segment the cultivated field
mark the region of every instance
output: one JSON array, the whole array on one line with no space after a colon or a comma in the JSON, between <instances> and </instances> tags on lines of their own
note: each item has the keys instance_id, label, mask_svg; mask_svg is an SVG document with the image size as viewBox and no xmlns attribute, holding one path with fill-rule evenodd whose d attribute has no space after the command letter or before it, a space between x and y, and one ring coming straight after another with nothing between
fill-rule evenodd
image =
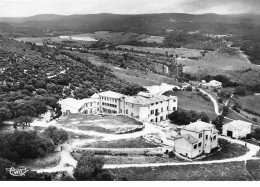
<instances>
[{"instance_id":1,"label":"cultivated field","mask_svg":"<svg viewBox=\"0 0 260 187\"><path fill-rule=\"evenodd\" d=\"M164 54L168 53L170 55L178 55L179 57L192 58L198 58L202 56L201 54L201 50L192 49L182 48L166 48L148 47L142 47L126 45L120 45L116 47L118 48L131 50L132 49L136 51L148 52L158 54Z\"/></svg>"},{"instance_id":2,"label":"cultivated field","mask_svg":"<svg viewBox=\"0 0 260 187\"><path fill-rule=\"evenodd\" d=\"M160 36L149 36L149 37L139 40L140 41L150 43L163 43L163 42L165 38Z\"/></svg>"},{"instance_id":3,"label":"cultivated field","mask_svg":"<svg viewBox=\"0 0 260 187\"><path fill-rule=\"evenodd\" d=\"M89 37L104 41L108 43L117 44L119 44L133 40L137 40L145 38L145 35L143 34L130 33L118 32L115 33L107 31L96 31L98 32L91 33L87 33L76 35L71 36L74 37Z\"/></svg>"},{"instance_id":4,"label":"cultivated field","mask_svg":"<svg viewBox=\"0 0 260 187\"><path fill-rule=\"evenodd\" d=\"M204 56L206 57L201 58L198 60L194 60L188 59L178 58L178 62L184 65L185 65L184 70L184 72L190 73L205 74L215 75L222 74L227 74L232 73L229 71L237 70L241 70L249 68L257 68L257 66L248 63L246 58L241 56L229 56L220 54L216 51L208 53Z\"/></svg>"}]
</instances>

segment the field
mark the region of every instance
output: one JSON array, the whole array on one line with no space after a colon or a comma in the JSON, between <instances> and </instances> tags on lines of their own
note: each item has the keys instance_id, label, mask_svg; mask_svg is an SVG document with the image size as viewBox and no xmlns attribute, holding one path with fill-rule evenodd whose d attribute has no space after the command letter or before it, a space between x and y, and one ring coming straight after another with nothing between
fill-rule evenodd
<instances>
[{"instance_id":1,"label":"field","mask_svg":"<svg viewBox=\"0 0 260 187\"><path fill-rule=\"evenodd\" d=\"M250 174L254 179L254 180L259 181L260 181L260 160L249 160L248 162L247 160L246 168Z\"/></svg>"},{"instance_id":2,"label":"field","mask_svg":"<svg viewBox=\"0 0 260 187\"><path fill-rule=\"evenodd\" d=\"M228 163L209 164L197 165L189 165L169 166L153 167L133 168L129 168L109 169L116 179L117 180L143 181L244 181L253 180L249 174L245 167L245 162L230 162Z\"/></svg>"},{"instance_id":3,"label":"field","mask_svg":"<svg viewBox=\"0 0 260 187\"><path fill-rule=\"evenodd\" d=\"M163 43L163 42L165 38L160 36L149 36L149 37L139 40L139 41L143 42L152 43Z\"/></svg>"},{"instance_id":4,"label":"field","mask_svg":"<svg viewBox=\"0 0 260 187\"><path fill-rule=\"evenodd\" d=\"M229 71L237 70L241 70L249 68L257 68L257 66L248 63L246 58L242 56L229 56L220 54L216 51L209 53L205 55L205 57L198 60L184 59L179 58L178 62L184 65L185 65L184 70L184 72L191 73L208 74L212 75L225 74L230 74L231 72Z\"/></svg>"},{"instance_id":5,"label":"field","mask_svg":"<svg viewBox=\"0 0 260 187\"><path fill-rule=\"evenodd\" d=\"M169 92L164 95L173 95L178 97L178 108L180 108L188 110L194 110L197 112L203 112L207 114L210 120L212 120L216 118L217 116L214 111L214 107L212 102L211 101L209 102L205 101L202 97L198 95L196 91L177 91L173 92Z\"/></svg>"},{"instance_id":6,"label":"field","mask_svg":"<svg viewBox=\"0 0 260 187\"><path fill-rule=\"evenodd\" d=\"M120 45L116 47L118 48L131 50L132 49L136 51L148 52L158 54L166 54L167 51L168 55L177 55L181 57L190 58L194 57L197 58L201 57L201 51L199 50L194 49L180 48L165 48L147 47L142 47L126 45Z\"/></svg>"}]
</instances>

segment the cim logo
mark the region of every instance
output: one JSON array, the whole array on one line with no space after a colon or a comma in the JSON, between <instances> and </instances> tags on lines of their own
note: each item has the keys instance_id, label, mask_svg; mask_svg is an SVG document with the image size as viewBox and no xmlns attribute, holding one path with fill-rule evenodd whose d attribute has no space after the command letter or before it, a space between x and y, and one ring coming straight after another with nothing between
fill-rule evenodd
<instances>
[{"instance_id":1,"label":"cim logo","mask_svg":"<svg viewBox=\"0 0 260 187\"><path fill-rule=\"evenodd\" d=\"M25 169L27 168L21 169L16 169L13 167L9 168L6 168L6 170L10 172L10 175L15 176L25 176L25 173L29 171L30 170Z\"/></svg>"}]
</instances>

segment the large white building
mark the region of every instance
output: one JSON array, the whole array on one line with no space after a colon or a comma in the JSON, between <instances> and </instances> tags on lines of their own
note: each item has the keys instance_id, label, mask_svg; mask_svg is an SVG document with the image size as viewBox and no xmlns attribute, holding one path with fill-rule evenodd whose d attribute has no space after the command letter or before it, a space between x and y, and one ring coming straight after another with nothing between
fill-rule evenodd
<instances>
[{"instance_id":1,"label":"large white building","mask_svg":"<svg viewBox=\"0 0 260 187\"><path fill-rule=\"evenodd\" d=\"M86 99L78 100L71 98L64 99L59 101L59 104L61 104L63 114L67 112L73 113L77 113L90 114L98 113L109 114L123 114L138 118L143 121L156 122L162 121L167 119L169 114L176 110L177 110L177 97L173 96L153 95L146 93L141 94L136 96L128 96L118 93L110 91L105 92L97 93Z\"/></svg>"},{"instance_id":2,"label":"large white building","mask_svg":"<svg viewBox=\"0 0 260 187\"><path fill-rule=\"evenodd\" d=\"M251 128L252 124L251 123L239 120L234 120L236 121L233 121L224 125L223 124L222 133L223 135L233 137L231 138L236 138L236 139L245 137L249 134L251 134Z\"/></svg>"},{"instance_id":3,"label":"large white building","mask_svg":"<svg viewBox=\"0 0 260 187\"><path fill-rule=\"evenodd\" d=\"M79 100L77 100L73 98L67 98L65 99L61 99L57 102L61 105L61 109L62 113L77 113L88 114L92 114L99 113L100 111L100 103L99 99L88 98Z\"/></svg>"},{"instance_id":4,"label":"large white building","mask_svg":"<svg viewBox=\"0 0 260 187\"><path fill-rule=\"evenodd\" d=\"M180 132L180 136L176 137L174 144L175 150L176 152L181 154L189 158L194 158L204 153L210 153L212 149L217 147L218 145L218 131L213 124L208 123L198 120L197 122L189 124L182 128Z\"/></svg>"}]
</instances>

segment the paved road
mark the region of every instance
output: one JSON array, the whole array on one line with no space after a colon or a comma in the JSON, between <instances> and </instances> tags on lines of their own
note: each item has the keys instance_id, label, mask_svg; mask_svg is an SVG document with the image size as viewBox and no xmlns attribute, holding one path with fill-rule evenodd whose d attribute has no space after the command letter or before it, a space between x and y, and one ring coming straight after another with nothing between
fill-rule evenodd
<instances>
[{"instance_id":1,"label":"paved road","mask_svg":"<svg viewBox=\"0 0 260 187\"><path fill-rule=\"evenodd\" d=\"M236 161L244 161L252 159L260 159L252 156L256 155L257 151L259 151L260 147L249 143L247 143L247 148L248 146L249 150L245 155L233 158L225 159L221 160L203 161L186 162L178 163L156 163L138 164L122 164L118 165L114 164L110 164L104 165L104 168L111 169L116 168L120 168L139 167L154 167L165 166L184 165L205 164L222 163L224 163ZM219 138L222 138L237 144L245 145L245 142L244 142L240 140L235 140L227 137L219 136Z\"/></svg>"}]
</instances>

